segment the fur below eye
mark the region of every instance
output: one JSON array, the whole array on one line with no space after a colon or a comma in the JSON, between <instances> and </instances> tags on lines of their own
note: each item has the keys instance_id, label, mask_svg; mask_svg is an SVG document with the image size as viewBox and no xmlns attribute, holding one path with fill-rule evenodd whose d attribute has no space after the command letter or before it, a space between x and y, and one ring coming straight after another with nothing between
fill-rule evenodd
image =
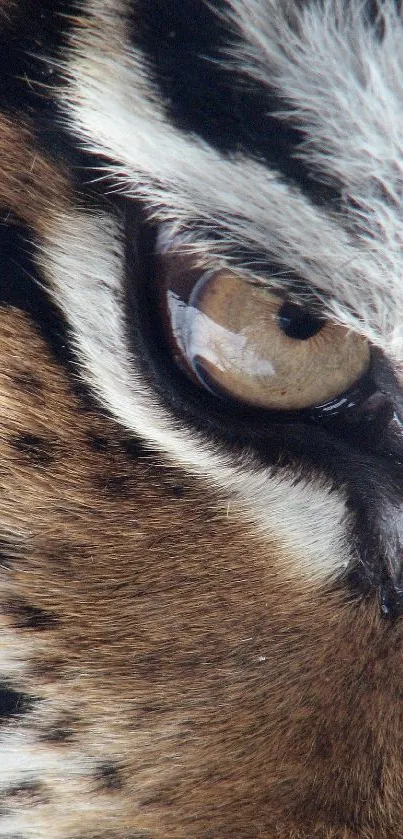
<instances>
[{"instance_id":1,"label":"fur below eye","mask_svg":"<svg viewBox=\"0 0 403 839\"><path fill-rule=\"evenodd\" d=\"M236 274L226 270L199 274L191 272L191 277L170 270L165 278L162 303L168 336L176 362L194 379L214 393L257 408L272 410L298 410L324 404L351 388L367 371L370 359L369 346L363 338L343 328L322 320L298 305L287 302L262 286L252 285Z\"/></svg>"}]
</instances>

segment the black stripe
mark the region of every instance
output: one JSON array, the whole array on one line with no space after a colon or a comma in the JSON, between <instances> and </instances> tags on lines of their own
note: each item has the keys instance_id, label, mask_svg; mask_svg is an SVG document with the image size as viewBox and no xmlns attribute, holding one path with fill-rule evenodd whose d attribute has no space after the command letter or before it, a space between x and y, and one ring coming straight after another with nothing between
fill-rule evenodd
<instances>
[{"instance_id":1,"label":"black stripe","mask_svg":"<svg viewBox=\"0 0 403 839\"><path fill-rule=\"evenodd\" d=\"M57 310L39 284L43 282L43 278L38 274L34 259L34 250L29 230L8 215L7 222L0 223L0 306L12 306L27 312L34 322L56 357L64 362L69 358L68 341L68 332L62 319Z\"/></svg>"},{"instance_id":2,"label":"black stripe","mask_svg":"<svg viewBox=\"0 0 403 839\"><path fill-rule=\"evenodd\" d=\"M285 179L297 184L315 200L319 201L335 199L335 193L314 180L313 173L296 156L297 149L304 138L302 131L273 116L274 112L282 111L286 103L278 97L275 91L253 80L246 80L236 73L223 66L223 50L228 43L230 34L219 17L204 0L166 0L162 4L157 0L139 0L132 15L131 34L133 45L142 48L151 69L153 81L161 92L167 118L178 128L190 133L195 133L225 154L244 153L266 163L282 174ZM218 11L223 8L222 0L216 0L215 7Z\"/></svg>"},{"instance_id":3,"label":"black stripe","mask_svg":"<svg viewBox=\"0 0 403 839\"><path fill-rule=\"evenodd\" d=\"M76 358L72 349L71 330L62 313L56 306L44 289L45 281L38 269L35 260L35 244L30 230L9 213L4 222L0 222L0 307L11 307L19 309L26 313L46 343L55 361L61 364L70 382L72 392L79 401L83 410L99 411L87 387L78 375ZM92 187L88 193L83 189L78 204L83 207L88 205L92 209L99 206L106 207L110 213L113 211L107 199L106 205L102 205L102 195L92 194ZM1 539L0 541L0 567L1 563Z\"/></svg>"},{"instance_id":4,"label":"black stripe","mask_svg":"<svg viewBox=\"0 0 403 839\"><path fill-rule=\"evenodd\" d=\"M54 109L54 104L50 98L48 89L54 86L57 81L57 74L54 60L58 58L66 42L66 37L72 25L69 17L77 10L76 3L68 0L25 0L25 3L11 4L6 16L0 18L0 108L9 110L22 109L27 114Z\"/></svg>"},{"instance_id":5,"label":"black stripe","mask_svg":"<svg viewBox=\"0 0 403 839\"><path fill-rule=\"evenodd\" d=\"M40 335L46 343L55 361L61 364L68 378L72 393L79 402L82 410L99 411L87 386L81 379L77 370L77 363L72 347L70 328L63 316L44 289L44 279L38 271L34 259L35 247L29 230L13 218L10 213L5 224L0 222L0 306L13 307L26 312Z\"/></svg>"},{"instance_id":6,"label":"black stripe","mask_svg":"<svg viewBox=\"0 0 403 839\"><path fill-rule=\"evenodd\" d=\"M77 374L77 364L71 348L72 344L69 325L44 289L44 279L38 271L34 258L35 248L30 231L9 214L6 222L0 223L0 307L11 307L19 309L27 314L40 335L46 343L56 362L61 364L70 382L72 392L83 407L93 410L94 404L86 386Z\"/></svg>"},{"instance_id":7,"label":"black stripe","mask_svg":"<svg viewBox=\"0 0 403 839\"><path fill-rule=\"evenodd\" d=\"M70 16L77 12L77 3L71 0L26 0L7 10L7 17L0 17L0 110L4 114L30 123L35 130L38 151L46 150L46 154L58 162L64 162L70 166L84 166L86 160L62 126L58 106L53 92L64 83L57 66L63 57L67 40L73 25Z\"/></svg>"},{"instance_id":8,"label":"black stripe","mask_svg":"<svg viewBox=\"0 0 403 839\"><path fill-rule=\"evenodd\" d=\"M23 714L30 710L35 700L27 695L19 692L0 684L0 720L13 716Z\"/></svg>"}]
</instances>

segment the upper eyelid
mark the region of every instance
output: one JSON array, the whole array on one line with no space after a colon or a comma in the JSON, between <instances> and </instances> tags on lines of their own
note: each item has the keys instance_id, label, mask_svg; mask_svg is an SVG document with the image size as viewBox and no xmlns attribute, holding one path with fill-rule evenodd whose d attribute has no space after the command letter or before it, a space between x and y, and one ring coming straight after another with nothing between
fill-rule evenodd
<instances>
[{"instance_id":1,"label":"upper eyelid","mask_svg":"<svg viewBox=\"0 0 403 839\"><path fill-rule=\"evenodd\" d=\"M327 295L305 283L303 279L290 276L290 271L285 267L267 264L267 258L264 265L257 260L246 267L242 264L238 265L234 262L225 266L217 259L216 271L227 270L243 278L245 283L263 288L267 288L270 293L275 294L282 300L299 305L310 312L314 316L328 319L325 311ZM189 269L193 272L203 272L203 253L197 255L197 251L187 249L189 242L188 238L183 238L183 250L181 246L182 237L180 233L172 235L168 226L161 224L156 231L155 252L162 257L176 254L182 260L189 260ZM205 272L214 273L214 263L206 260Z\"/></svg>"},{"instance_id":2,"label":"upper eyelid","mask_svg":"<svg viewBox=\"0 0 403 839\"><path fill-rule=\"evenodd\" d=\"M272 278L256 277L245 277L245 281L250 285L265 288L271 293L276 295L282 300L299 305L313 314L311 315L320 316L326 319L324 295L308 286L303 285L302 283L287 285L281 285L275 282L273 283Z\"/></svg>"}]
</instances>

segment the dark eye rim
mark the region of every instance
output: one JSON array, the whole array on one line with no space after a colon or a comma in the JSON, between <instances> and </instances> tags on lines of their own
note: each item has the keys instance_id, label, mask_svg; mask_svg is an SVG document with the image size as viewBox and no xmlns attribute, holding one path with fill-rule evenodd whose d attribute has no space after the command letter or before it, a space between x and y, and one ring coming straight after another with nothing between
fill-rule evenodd
<instances>
[{"instance_id":1,"label":"dark eye rim","mask_svg":"<svg viewBox=\"0 0 403 839\"><path fill-rule=\"evenodd\" d=\"M342 392L326 402L306 408L290 410L256 408L231 397L231 395L219 390L209 379L208 374L204 371L198 374L199 384L193 385L202 389L214 399L228 405L230 410L234 410L243 415L256 416L262 417L267 416L273 421L286 421L301 420L305 422L320 422L328 424L335 420L345 419L348 423L352 422L357 410L362 403L377 390L371 371L372 365L372 354L371 352L369 366L365 374L356 381L352 387ZM183 371L183 376L188 379L187 374Z\"/></svg>"},{"instance_id":2,"label":"dark eye rim","mask_svg":"<svg viewBox=\"0 0 403 839\"><path fill-rule=\"evenodd\" d=\"M355 414L357 407L365 401L370 396L377 391L377 387L372 376L372 351L370 348L370 361L368 369L364 375L350 388L327 402L299 412L298 413L303 415L307 414L312 421L330 422L336 418L343 416L349 421Z\"/></svg>"}]
</instances>

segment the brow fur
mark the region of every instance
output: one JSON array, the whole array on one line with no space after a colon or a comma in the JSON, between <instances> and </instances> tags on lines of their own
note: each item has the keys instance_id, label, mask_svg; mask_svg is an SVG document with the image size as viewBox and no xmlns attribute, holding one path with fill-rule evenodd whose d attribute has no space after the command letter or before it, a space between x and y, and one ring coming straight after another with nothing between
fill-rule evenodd
<instances>
[{"instance_id":1,"label":"brow fur","mask_svg":"<svg viewBox=\"0 0 403 839\"><path fill-rule=\"evenodd\" d=\"M329 317L354 329L400 358L403 344L400 313L403 308L402 265L402 224L400 211L402 150L401 128L403 61L402 23L391 2L383 7L385 35L380 41L376 27L364 24L361 1L345 5L339 0L305 4L291 25L285 5L276 1L266 4L235 2L228 4L228 17L235 32L223 62L235 61L244 73L277 90L286 104L284 118L303 126L307 138L298 152L310 166L314 177L336 184L341 194L340 206L317 207L296 187L287 185L277 172L247 157L226 157L211 146L168 123L147 69L147 57L130 46L123 18L117 18L118 12L124 12L124 4L94 0L86 5L92 26L77 31L65 71L69 81L65 107L89 150L111 157L110 172L124 193L142 198L152 217L173 223L176 229L192 231L188 245L209 263L229 263L236 243L249 248L251 257L236 267L250 272L254 253L266 254L267 262L276 265L275 282L299 278L319 295ZM111 66L107 55L113 48L116 62Z\"/></svg>"}]
</instances>

